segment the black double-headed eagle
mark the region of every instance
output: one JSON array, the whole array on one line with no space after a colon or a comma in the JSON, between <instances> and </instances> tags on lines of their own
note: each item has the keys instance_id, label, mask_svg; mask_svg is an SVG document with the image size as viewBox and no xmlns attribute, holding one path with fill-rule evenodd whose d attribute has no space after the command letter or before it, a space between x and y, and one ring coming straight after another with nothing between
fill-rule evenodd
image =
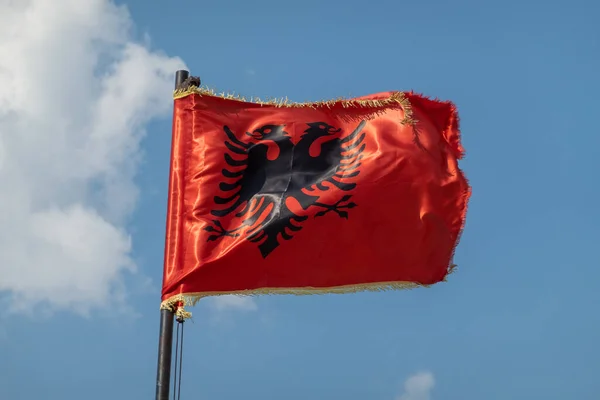
<instances>
[{"instance_id":1,"label":"black double-headed eagle","mask_svg":"<svg viewBox=\"0 0 600 400\"><path fill-rule=\"evenodd\" d=\"M216 241L226 236L237 237L244 235L246 239L257 244L264 259L280 245L280 240L291 240L294 234L302 229L302 224L312 213L312 208L319 208L314 217L321 217L332 212L343 218L348 218L348 210L358 206L350 201L353 195L346 193L335 203L329 204L319 201L333 186L343 192L351 192L356 186L356 178L360 173L361 161L366 146L364 129L366 122L362 121L351 134L343 135L340 129L323 122L306 122L306 129L295 144L283 125L266 125L245 134L251 138L248 143L241 141L227 125L223 127L226 138L225 145L228 151L223 155L228 166L221 171L224 179L218 186L222 194L214 197L215 208L210 212L215 218L205 230L211 233L207 241ZM238 222L232 229L225 228L219 219L234 214ZM297 207L289 207L292 201Z\"/></svg>"}]
</instances>

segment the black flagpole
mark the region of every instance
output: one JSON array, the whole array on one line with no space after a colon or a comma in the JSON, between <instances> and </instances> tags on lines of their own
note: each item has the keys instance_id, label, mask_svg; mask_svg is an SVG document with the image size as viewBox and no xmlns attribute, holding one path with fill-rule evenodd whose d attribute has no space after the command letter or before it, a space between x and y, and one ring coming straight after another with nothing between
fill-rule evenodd
<instances>
[{"instance_id":1,"label":"black flagpole","mask_svg":"<svg viewBox=\"0 0 600 400\"><path fill-rule=\"evenodd\" d=\"M158 351L157 376L156 389L156 400L169 400L172 351L174 319L174 312L168 310L160 309L160 327ZM183 70L176 71L175 84L175 89L179 88L189 76L189 71Z\"/></svg>"}]
</instances>

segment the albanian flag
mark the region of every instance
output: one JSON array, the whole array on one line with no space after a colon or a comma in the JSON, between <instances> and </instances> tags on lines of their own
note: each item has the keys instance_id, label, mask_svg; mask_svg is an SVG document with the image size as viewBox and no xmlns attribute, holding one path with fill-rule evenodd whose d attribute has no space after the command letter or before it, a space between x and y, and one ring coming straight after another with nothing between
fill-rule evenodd
<instances>
[{"instance_id":1,"label":"albanian flag","mask_svg":"<svg viewBox=\"0 0 600 400\"><path fill-rule=\"evenodd\" d=\"M470 188L457 163L463 153L459 135L457 112L452 103L436 101L411 93L387 92L355 99L308 103L246 101L193 87L175 92L175 98L162 305L168 309L210 295L277 293L303 294L388 289L430 285L444 280L452 267L452 256L464 224Z\"/></svg>"}]
</instances>

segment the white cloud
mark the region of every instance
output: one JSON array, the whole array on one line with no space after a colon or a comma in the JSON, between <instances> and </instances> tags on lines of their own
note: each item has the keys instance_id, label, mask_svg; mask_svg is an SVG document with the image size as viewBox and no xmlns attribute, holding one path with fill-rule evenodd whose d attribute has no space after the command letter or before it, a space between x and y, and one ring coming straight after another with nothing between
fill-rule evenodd
<instances>
[{"instance_id":1,"label":"white cloud","mask_svg":"<svg viewBox=\"0 0 600 400\"><path fill-rule=\"evenodd\" d=\"M397 400L431 400L431 391L435 384L435 382L433 374L429 372L422 372L411 376L404 382L404 393L397 398Z\"/></svg>"},{"instance_id":2,"label":"white cloud","mask_svg":"<svg viewBox=\"0 0 600 400\"><path fill-rule=\"evenodd\" d=\"M83 314L122 302L126 295L123 281L124 273L135 272L136 267L130 256L132 242L124 227L136 203L138 191L134 181L145 124L155 117L169 114L174 71L185 67L181 60L160 54L133 40L130 31L132 21L126 9L106 0L0 0L0 293L13 311L30 310L39 306L52 309L71 309Z\"/></svg>"},{"instance_id":3,"label":"white cloud","mask_svg":"<svg viewBox=\"0 0 600 400\"><path fill-rule=\"evenodd\" d=\"M250 297L239 296L233 295L223 295L211 299L211 306L214 310L219 311L233 310L240 311L256 311L258 307L255 301Z\"/></svg>"}]
</instances>

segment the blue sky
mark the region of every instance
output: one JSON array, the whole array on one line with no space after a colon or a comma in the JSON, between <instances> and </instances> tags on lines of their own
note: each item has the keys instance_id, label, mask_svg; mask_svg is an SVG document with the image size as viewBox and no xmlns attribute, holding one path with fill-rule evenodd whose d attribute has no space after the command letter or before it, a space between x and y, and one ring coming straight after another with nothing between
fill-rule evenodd
<instances>
[{"instance_id":1,"label":"blue sky","mask_svg":"<svg viewBox=\"0 0 600 400\"><path fill-rule=\"evenodd\" d=\"M455 260L459 267L447 282L433 288L403 292L301 297L275 296L246 301L204 301L193 309L194 321L186 324L182 397L214 399L369 399L392 400L597 399L600 392L600 313L598 244L600 239L599 129L597 124L600 60L600 3L590 1L433 1L411 2L338 0L326 2L241 1L189 3L124 1L130 15L103 0L59 1L51 10L39 6L40 1L26 1L19 5L0 5L0 44L0 81L11 95L0 95L0 181L3 185L0 253L21 249L15 256L0 256L0 399L59 399L152 398L154 391L170 133L170 93L174 70L184 65L211 87L257 97L287 97L298 101L360 95L389 90L412 90L457 103L467 157L460 163L473 188L467 223ZM87 106L106 107L89 131ZM88 252L73 252L69 243L89 240ZM85 164L61 162L79 151ZM15 37L19 25L34 33ZM144 103L127 115L128 105ZM116 125L124 134L110 137ZM105 232L96 242L90 233ZM32 227L19 231L23 219ZM85 214L84 225L72 222ZM123 86L140 97L122 93ZM39 93L33 100L23 94ZM7 29L9 16L15 28Z\"/></svg>"}]
</instances>

